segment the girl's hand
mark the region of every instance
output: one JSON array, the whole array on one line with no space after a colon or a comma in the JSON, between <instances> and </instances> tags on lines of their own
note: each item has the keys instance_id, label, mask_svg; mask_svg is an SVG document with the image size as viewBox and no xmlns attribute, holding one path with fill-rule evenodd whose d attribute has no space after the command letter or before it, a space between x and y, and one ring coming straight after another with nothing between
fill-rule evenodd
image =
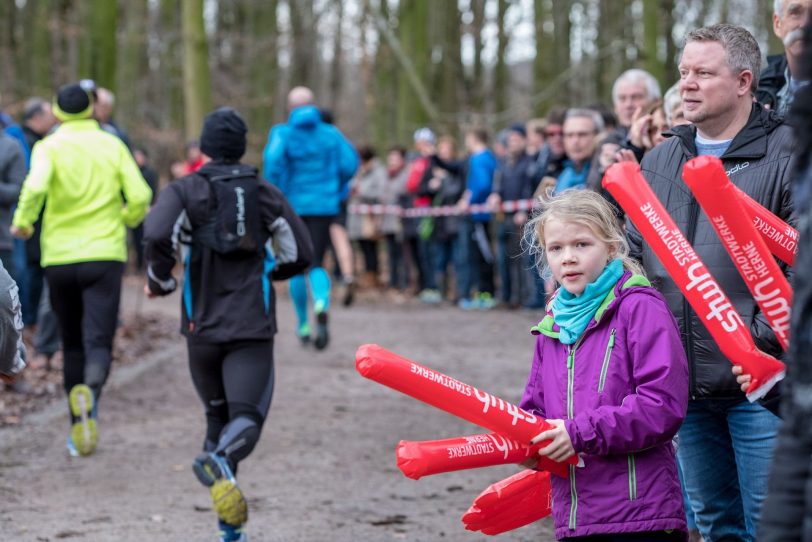
<instances>
[{"instance_id":1,"label":"girl's hand","mask_svg":"<svg viewBox=\"0 0 812 542\"><path fill-rule=\"evenodd\" d=\"M538 470L538 466L539 458L535 455L529 457L519 464L527 469L534 470Z\"/></svg>"},{"instance_id":2,"label":"girl's hand","mask_svg":"<svg viewBox=\"0 0 812 542\"><path fill-rule=\"evenodd\" d=\"M742 366L738 365L734 365L732 368L732 373L737 376L736 380L740 385L742 392L746 392L749 387L751 380L751 375L747 374L743 374L743 370Z\"/></svg>"},{"instance_id":3,"label":"girl's hand","mask_svg":"<svg viewBox=\"0 0 812 542\"><path fill-rule=\"evenodd\" d=\"M551 440L552 442L545 447L540 449L538 453L541 456L546 456L555 461L562 462L575 454L571 440L565 428L563 420L557 419L551 419L546 421L553 426L553 428L542 432L532 439L531 443L535 444L542 441Z\"/></svg>"}]
</instances>

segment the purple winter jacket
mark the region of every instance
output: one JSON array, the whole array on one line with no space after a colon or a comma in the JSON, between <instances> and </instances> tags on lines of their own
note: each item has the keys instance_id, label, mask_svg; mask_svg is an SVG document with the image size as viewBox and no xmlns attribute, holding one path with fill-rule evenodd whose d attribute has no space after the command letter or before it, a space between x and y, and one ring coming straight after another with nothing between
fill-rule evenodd
<instances>
[{"instance_id":1,"label":"purple winter jacket","mask_svg":"<svg viewBox=\"0 0 812 542\"><path fill-rule=\"evenodd\" d=\"M676 322L663 297L642 277L626 272L608 295L584 333L574 345L565 345L558 340L559 329L550 313L532 330L538 337L531 371L521 404L523 408L547 419L563 419L575 451L583 456L584 468L571 467L569 479L552 476L553 512L557 538L602 534L675 530L687 533L686 520L672 439L685 418L688 400L688 369Z\"/></svg>"}]
</instances>

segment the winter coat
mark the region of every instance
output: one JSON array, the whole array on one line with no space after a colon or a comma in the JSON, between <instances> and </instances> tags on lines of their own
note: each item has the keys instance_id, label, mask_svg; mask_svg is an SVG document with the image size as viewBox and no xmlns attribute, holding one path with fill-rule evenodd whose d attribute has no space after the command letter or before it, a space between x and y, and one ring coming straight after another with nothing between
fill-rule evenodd
<instances>
[{"instance_id":1,"label":"winter coat","mask_svg":"<svg viewBox=\"0 0 812 542\"><path fill-rule=\"evenodd\" d=\"M536 187L531 176L533 171L533 160L531 156L523 154L517 159L513 160L509 158L500 163L494 178L493 189L493 193L498 193L503 201L510 201L530 199Z\"/></svg>"},{"instance_id":2,"label":"winter coat","mask_svg":"<svg viewBox=\"0 0 812 542\"><path fill-rule=\"evenodd\" d=\"M389 179L385 167L377 160L373 160L368 169L362 172L360 170L351 183L352 188L349 204L380 204ZM347 216L347 232L350 240L375 239L380 235L380 224L382 220L382 215L357 214L353 213Z\"/></svg>"},{"instance_id":3,"label":"winter coat","mask_svg":"<svg viewBox=\"0 0 812 542\"><path fill-rule=\"evenodd\" d=\"M790 350L787 360L787 378L782 382L781 413L784 422L780 430L775 448L768 495L763 505L757 540L761 542L780 542L787 541L812 542L812 500L807 497L812 494L812 404L810 391L812 387L812 356L808 355L812 348L812 277L806 273L795 273L793 284L793 297ZM797 207L800 244L796 260L796 269L809 269L812 264L812 223L810 219L810 203L808 195L812 189L812 167L807 164L796 185L796 198L801 193L807 197L799 198Z\"/></svg>"},{"instance_id":4,"label":"winter coat","mask_svg":"<svg viewBox=\"0 0 812 542\"><path fill-rule=\"evenodd\" d=\"M574 345L566 345L558 340L558 328L550 312L533 331L538 335L531 372L521 403L521 407L544 418L563 420L576 453L581 454L584 464L582 468L570 466L568 479L552 476L553 513L557 538L603 534L672 530L687 532L685 514L672 439L685 418L688 399L686 360L675 321L661 295L653 289L645 278L626 272L606 298L585 331Z\"/></svg>"},{"instance_id":5,"label":"winter coat","mask_svg":"<svg viewBox=\"0 0 812 542\"><path fill-rule=\"evenodd\" d=\"M22 312L17 285L0 262L0 374L13 376L19 373L25 366L25 349L22 338L23 327Z\"/></svg>"},{"instance_id":6,"label":"winter coat","mask_svg":"<svg viewBox=\"0 0 812 542\"><path fill-rule=\"evenodd\" d=\"M429 168L425 171L418 190L418 194L429 198L433 207L456 206L464 191L463 176L465 167L463 161L444 161L436 156L431 156ZM462 217L451 215L449 216L441 216L421 218L420 220L429 220L433 222L432 235L432 240L445 242L454 238L459 234ZM434 175L435 168L443 169L445 173L441 177L441 183L439 189L430 188L430 182Z\"/></svg>"},{"instance_id":7,"label":"winter coat","mask_svg":"<svg viewBox=\"0 0 812 542\"><path fill-rule=\"evenodd\" d=\"M302 216L333 216L338 215L342 192L358 168L358 157L351 144L335 126L322 122L320 110L314 106L303 106L294 109L290 114L288 123L273 127L263 154L264 162L263 174L267 180L278 187L288 199L296 213Z\"/></svg>"},{"instance_id":8,"label":"winter coat","mask_svg":"<svg viewBox=\"0 0 812 542\"><path fill-rule=\"evenodd\" d=\"M184 271L181 333L192 339L210 343L220 343L238 340L268 340L276 333L275 298L270 280L283 280L302 272L313 258L312 244L306 227L277 188L259 179L259 201L264 240L270 238L274 251L275 267L268 256L233 258L222 256L211 249L191 242L190 234L210 219L209 202L211 191L207 178L243 172L258 174L255 168L241 164L210 163L194 173L176 180L163 189L144 223L144 238L148 277L151 290L160 295L173 291L177 284L171 273L176 263L176 250L181 247Z\"/></svg>"},{"instance_id":9,"label":"winter coat","mask_svg":"<svg viewBox=\"0 0 812 542\"><path fill-rule=\"evenodd\" d=\"M641 165L642 173L681 231L727 295L750 330L758 348L773 356L780 356L783 350L705 214L682 179L683 165L696 155L695 126L682 124L665 133L669 138L647 153ZM791 130L775 115L754 104L748 123L735 137L721 158L731 182L784 221L794 223L791 200ZM692 398L744 398L730 367L730 361L723 355L702 321L695 313L658 258L630 220L626 222L631 256L641 261L654 286L663 294L678 323L688 357L690 376L690 393Z\"/></svg>"},{"instance_id":10,"label":"winter coat","mask_svg":"<svg viewBox=\"0 0 812 542\"><path fill-rule=\"evenodd\" d=\"M400 205L402 197L406 194L406 182L408 174L408 168L404 166L401 170L393 174L387 173L387 182L384 189L381 201L384 205ZM380 230L383 235L398 235L402 233L402 220L400 216L394 213L388 213L383 215L381 221Z\"/></svg>"},{"instance_id":11,"label":"winter coat","mask_svg":"<svg viewBox=\"0 0 812 542\"><path fill-rule=\"evenodd\" d=\"M761 72L756 93L756 100L760 103L767 106L774 111L778 110L779 92L787 85L786 74L788 65L785 53L784 54L771 55L767 57L767 65Z\"/></svg>"},{"instance_id":12,"label":"winter coat","mask_svg":"<svg viewBox=\"0 0 812 542\"><path fill-rule=\"evenodd\" d=\"M13 242L9 229L12 219L12 209L17 204L22 184L26 174L26 161L22 147L17 141L0 130L0 250L12 250Z\"/></svg>"}]
</instances>

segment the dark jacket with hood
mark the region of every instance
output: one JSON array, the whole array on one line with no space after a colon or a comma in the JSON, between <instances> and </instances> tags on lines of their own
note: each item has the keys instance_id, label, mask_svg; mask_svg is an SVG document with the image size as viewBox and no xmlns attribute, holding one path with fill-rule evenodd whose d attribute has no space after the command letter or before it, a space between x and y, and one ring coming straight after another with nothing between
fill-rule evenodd
<instances>
[{"instance_id":1,"label":"dark jacket with hood","mask_svg":"<svg viewBox=\"0 0 812 542\"><path fill-rule=\"evenodd\" d=\"M417 195L431 198L432 207L453 206L457 204L465 189L463 177L465 172L465 163L461 161L444 161L435 155L429 159L429 166L424 173L417 191ZM433 238L439 241L446 241L455 237L459 233L461 217L452 215L434 217L430 219L434 221ZM435 167L445 170L440 187L435 190L430 187L430 182L434 175Z\"/></svg>"},{"instance_id":2,"label":"dark jacket with hood","mask_svg":"<svg viewBox=\"0 0 812 542\"><path fill-rule=\"evenodd\" d=\"M788 64L785 54L767 56L767 65L762 71L759 77L758 87L756 93L756 98L758 102L769 107L773 111L778 110L778 92L787 84L786 77L786 72Z\"/></svg>"},{"instance_id":3,"label":"dark jacket with hood","mask_svg":"<svg viewBox=\"0 0 812 542\"><path fill-rule=\"evenodd\" d=\"M728 296L745 323L749 325L757 347L774 357L783 354L777 340L705 214L682 179L682 170L685 163L696 155L695 126L683 124L666 133L668 139L647 153L641 165L643 174L682 232ZM747 124L734 138L729 148L721 158L728 176L733 183L782 220L793 223L791 196L791 129L783 125L781 119L755 103ZM654 286L662 292L678 323L688 358L690 373L690 393L692 398L744 398L731 370L731 365L648 244L643 239L637 228L628 220L627 233L632 256L641 261Z\"/></svg>"},{"instance_id":4,"label":"dark jacket with hood","mask_svg":"<svg viewBox=\"0 0 812 542\"><path fill-rule=\"evenodd\" d=\"M157 294L165 294L174 290L177 284L171 273L176 263L176 249L181 247L184 266L184 278L182 302L182 333L188 337L208 343L219 343L240 340L268 340L276 333L275 296L269 280L284 280L303 271L312 260L312 245L306 227L277 188L259 178L257 170L246 164L219 162L208 163L196 172L173 182L162 191L144 223L145 256L148 262L148 277L150 289ZM208 178L246 172L257 175L263 242L270 239L274 257L265 249L265 255L235 259L223 256L209 248L191 243L190 233L208 221L210 216L209 198L211 193Z\"/></svg>"}]
</instances>

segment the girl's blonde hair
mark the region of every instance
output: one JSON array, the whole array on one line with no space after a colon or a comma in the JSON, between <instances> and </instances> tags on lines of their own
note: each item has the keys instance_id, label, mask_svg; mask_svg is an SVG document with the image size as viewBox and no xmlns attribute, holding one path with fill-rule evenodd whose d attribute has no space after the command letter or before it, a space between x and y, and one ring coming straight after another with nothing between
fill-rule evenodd
<instances>
[{"instance_id":1,"label":"girl's blonde hair","mask_svg":"<svg viewBox=\"0 0 812 542\"><path fill-rule=\"evenodd\" d=\"M542 201L543 205L542 210L526 224L523 238L526 248L534 258L536 266L541 276L546 278L550 276L546 258L544 230L549 220L555 219L579 223L589 228L600 241L616 247L616 257L621 258L624 268L634 274L645 275L644 271L638 262L629 256L629 248L622 225L619 223L615 210L601 195L590 190L570 189Z\"/></svg>"}]
</instances>

